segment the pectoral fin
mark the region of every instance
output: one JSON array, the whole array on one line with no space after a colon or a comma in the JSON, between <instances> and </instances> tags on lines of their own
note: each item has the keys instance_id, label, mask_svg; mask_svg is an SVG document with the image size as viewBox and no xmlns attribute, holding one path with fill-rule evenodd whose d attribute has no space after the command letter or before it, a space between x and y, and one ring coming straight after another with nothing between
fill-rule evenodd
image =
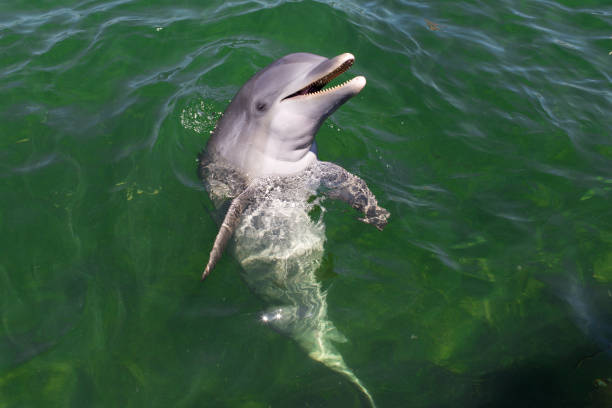
<instances>
[{"instance_id":1,"label":"pectoral fin","mask_svg":"<svg viewBox=\"0 0 612 408\"><path fill-rule=\"evenodd\" d=\"M319 162L319 168L321 172L321 183L326 195L333 199L338 199L344 201L363 214L359 220L363 222L374 226L379 230L383 230L387 223L390 213L385 209L379 206L374 195L363 180L337 165L327 162Z\"/></svg>"},{"instance_id":2,"label":"pectoral fin","mask_svg":"<svg viewBox=\"0 0 612 408\"><path fill-rule=\"evenodd\" d=\"M212 270L221 257L224 250L228 242L240 220L241 214L247 206L251 197L251 189L248 188L235 198L234 198L227 212L217 235L209 256L209 260L203 273L201 279L204 280Z\"/></svg>"}]
</instances>

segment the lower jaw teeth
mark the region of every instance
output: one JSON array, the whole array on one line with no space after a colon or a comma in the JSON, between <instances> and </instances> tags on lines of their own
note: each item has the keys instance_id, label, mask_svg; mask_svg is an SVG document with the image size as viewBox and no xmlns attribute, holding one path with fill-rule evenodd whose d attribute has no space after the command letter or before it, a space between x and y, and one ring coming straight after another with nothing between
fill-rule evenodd
<instances>
[{"instance_id":1,"label":"lower jaw teeth","mask_svg":"<svg viewBox=\"0 0 612 408\"><path fill-rule=\"evenodd\" d=\"M326 89L323 89L323 86L328 85L321 82L318 82L309 86L309 87L303 89L303 90L299 91L292 95L285 98L285 99L294 97L298 96L322 94L343 86L355 78L352 78L342 83Z\"/></svg>"}]
</instances>

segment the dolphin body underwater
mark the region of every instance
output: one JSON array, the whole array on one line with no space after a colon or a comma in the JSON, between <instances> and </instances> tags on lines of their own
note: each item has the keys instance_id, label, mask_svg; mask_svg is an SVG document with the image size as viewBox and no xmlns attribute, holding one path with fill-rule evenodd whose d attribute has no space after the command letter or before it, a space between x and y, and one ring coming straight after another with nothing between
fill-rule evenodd
<instances>
[{"instance_id":1,"label":"dolphin body underwater","mask_svg":"<svg viewBox=\"0 0 612 408\"><path fill-rule=\"evenodd\" d=\"M314 274L321 264L325 239L325 227L322 220L323 210L314 220L311 212L320 202L320 195L344 201L363 214L360 220L383 230L390 213L378 205L376 199L363 180L333 163L318 161L314 137L324 120L346 101L360 92L367 82L363 76L358 76L332 88L322 89L326 84L349 68L354 62L353 55L346 53L330 59L307 53L294 53L277 60L259 72L243 85L218 122L203 152L199 154L198 172L216 209L227 209L201 279L211 272L232 235L234 239L234 253L243 270L243 277L250 289L272 306L261 315L262 322L289 336L307 351L310 357L343 375L357 387L372 407L375 403L366 388L346 364L331 341L347 341L327 317L326 295Z\"/></svg>"}]
</instances>

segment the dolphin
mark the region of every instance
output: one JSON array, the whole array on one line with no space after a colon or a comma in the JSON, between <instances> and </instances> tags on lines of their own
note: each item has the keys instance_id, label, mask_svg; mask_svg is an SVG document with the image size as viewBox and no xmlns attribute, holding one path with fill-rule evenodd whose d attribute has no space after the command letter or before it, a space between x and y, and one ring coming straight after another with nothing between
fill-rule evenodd
<instances>
[{"instance_id":1,"label":"dolphin","mask_svg":"<svg viewBox=\"0 0 612 408\"><path fill-rule=\"evenodd\" d=\"M367 80L360 75L334 87L324 88L330 81L350 68L355 59L351 53L345 53L330 59L309 53L294 53L281 58L257 73L241 87L219 120L205 148L199 155L198 172L215 206L225 214L202 276L206 278L222 255L224 249L233 235L233 251L242 268L242 275L249 288L271 306L261 314L261 321L293 339L304 348L310 357L344 376L355 385L371 406L375 406L372 396L345 362L332 343L347 341L327 317L326 294L314 274L321 264L325 239L322 206L324 198L343 200L362 214L360 220L382 230L387 223L390 213L378 205L376 198L363 180L335 164L318 160L315 136L323 121L344 103L363 89ZM318 216L313 216L315 207L322 208Z\"/></svg>"}]
</instances>

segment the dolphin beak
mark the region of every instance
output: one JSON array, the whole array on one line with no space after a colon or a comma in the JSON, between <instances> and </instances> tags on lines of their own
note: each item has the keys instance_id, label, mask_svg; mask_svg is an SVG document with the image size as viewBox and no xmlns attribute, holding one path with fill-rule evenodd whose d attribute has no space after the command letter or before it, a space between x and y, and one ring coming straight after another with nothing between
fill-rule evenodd
<instances>
[{"instance_id":1,"label":"dolphin beak","mask_svg":"<svg viewBox=\"0 0 612 408\"><path fill-rule=\"evenodd\" d=\"M322 88L335 78L348 70L354 62L355 58L351 53L344 53L331 59L325 60L310 71L305 77L304 86L295 92L283 98L282 101L290 99L303 99L317 96L334 94L347 99L359 93L366 83L365 77L359 76L331 88L325 89Z\"/></svg>"}]
</instances>

